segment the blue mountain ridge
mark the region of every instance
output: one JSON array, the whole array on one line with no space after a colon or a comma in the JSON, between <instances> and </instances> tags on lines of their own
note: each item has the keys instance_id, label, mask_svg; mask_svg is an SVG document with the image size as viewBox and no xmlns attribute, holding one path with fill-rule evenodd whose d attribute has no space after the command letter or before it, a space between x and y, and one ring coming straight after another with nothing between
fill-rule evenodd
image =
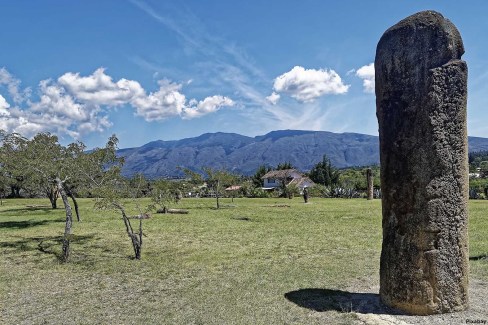
<instances>
[{"instance_id":1,"label":"blue mountain ridge","mask_svg":"<svg viewBox=\"0 0 488 325\"><path fill-rule=\"evenodd\" d=\"M250 137L234 133L206 133L197 137L168 141L159 140L150 142L140 147L117 150L119 155L125 158L125 162L122 172L124 176L131 176L137 173L143 173L147 178L176 177L184 175L178 167L188 168L194 171L201 172L203 167L221 168L244 175L252 175L260 165L273 166L283 162L289 162L302 171L309 171L326 154L334 166L338 168L379 164L379 149L378 136L355 133L336 133L324 131L289 130L277 130L260 136ZM470 152L488 150L488 138L468 137Z\"/></svg>"}]
</instances>

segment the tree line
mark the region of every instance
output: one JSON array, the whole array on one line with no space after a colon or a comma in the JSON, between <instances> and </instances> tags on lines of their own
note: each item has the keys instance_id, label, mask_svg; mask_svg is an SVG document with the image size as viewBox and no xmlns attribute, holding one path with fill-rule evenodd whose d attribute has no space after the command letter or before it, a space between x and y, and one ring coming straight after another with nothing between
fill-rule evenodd
<instances>
[{"instance_id":1,"label":"tree line","mask_svg":"<svg viewBox=\"0 0 488 325\"><path fill-rule=\"evenodd\" d=\"M180 181L160 179L148 180L142 175L136 175L130 178L122 178L121 171L124 162L123 158L117 156L118 140L115 135L111 136L104 147L88 150L82 142L78 141L65 145L61 144L57 136L49 133L38 133L31 140L19 134L0 131L0 201L6 197L18 198L22 196L31 197L45 196L53 209L58 208L58 198L60 198L66 215L62 244L62 261L68 261L70 254L70 247L73 230L73 215L79 223L83 218L78 208L77 197L91 197L95 199L95 208L102 210L111 209L119 212L126 232L132 243L135 258L140 259L143 241L142 217L150 211L167 212L171 204L176 204L182 197L195 192L203 196L213 196L216 200L216 209L221 207L220 199L225 196L232 197L239 195L251 197L262 197L270 195L262 190L263 176L272 169L282 170L295 168L290 163L284 162L273 168L264 166L260 166L251 178L234 174L223 169L203 168L204 173L200 174L188 169L181 168L187 177ZM343 182L342 173L333 166L325 154L323 160L315 165L307 175L320 187L331 187ZM151 197L151 202L148 206L138 207L139 211L138 226L133 228L123 198ZM360 173L351 177L359 179L350 182L352 186L361 187L363 183L359 178L365 178ZM296 190L284 187L283 193ZM225 190L230 187L230 191Z\"/></svg>"},{"instance_id":2,"label":"tree line","mask_svg":"<svg viewBox=\"0 0 488 325\"><path fill-rule=\"evenodd\" d=\"M73 230L73 205L78 222L82 220L76 199L79 194L95 196L99 198L96 202L96 207L101 209L112 208L121 211L128 235L133 239L137 237L124 210L120 200L125 194L127 188L124 184L124 179L119 175L124 160L116 156L118 140L115 135L111 136L104 147L87 151L85 145L81 142L75 142L65 146L59 143L58 137L49 133L39 133L29 140L17 133L7 133L0 130L0 189L3 195L7 194L12 197L19 197L22 190L32 196L42 193L49 199L52 208L57 208L57 198L61 198L66 215L65 222L65 227L62 239L62 261L68 261L70 254L70 247ZM136 257L140 255L135 244ZM139 234L142 242L142 228Z\"/></svg>"}]
</instances>

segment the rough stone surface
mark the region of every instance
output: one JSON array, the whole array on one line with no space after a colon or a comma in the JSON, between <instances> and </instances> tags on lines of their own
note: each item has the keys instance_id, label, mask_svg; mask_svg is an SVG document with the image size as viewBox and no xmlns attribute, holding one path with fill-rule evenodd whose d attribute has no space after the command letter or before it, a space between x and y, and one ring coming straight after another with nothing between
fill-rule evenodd
<instances>
[{"instance_id":1,"label":"rough stone surface","mask_svg":"<svg viewBox=\"0 0 488 325\"><path fill-rule=\"evenodd\" d=\"M371 168L369 168L366 170L367 188L367 199L369 200L373 200L373 173Z\"/></svg>"},{"instance_id":2,"label":"rough stone surface","mask_svg":"<svg viewBox=\"0 0 488 325\"><path fill-rule=\"evenodd\" d=\"M461 60L464 49L460 34L454 25L437 12L425 11L406 18L386 31L378 43L375 60L377 115L379 124L383 226L383 239L380 268L380 296L383 303L412 314L421 315L459 311L468 307L468 261L467 220L468 177L466 115L467 87L467 64Z\"/></svg>"}]
</instances>

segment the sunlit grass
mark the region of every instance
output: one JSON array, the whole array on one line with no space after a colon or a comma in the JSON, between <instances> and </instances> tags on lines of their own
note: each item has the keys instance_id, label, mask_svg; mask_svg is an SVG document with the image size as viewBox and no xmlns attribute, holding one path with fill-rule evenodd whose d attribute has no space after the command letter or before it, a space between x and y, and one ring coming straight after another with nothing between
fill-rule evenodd
<instances>
[{"instance_id":1,"label":"sunlit grass","mask_svg":"<svg viewBox=\"0 0 488 325\"><path fill-rule=\"evenodd\" d=\"M214 209L215 201L211 199L185 199L176 207L190 210L188 215L156 214L143 222L145 234L141 261L132 259L132 248L119 215L113 212L94 210L92 199L80 200L82 223L74 223L71 261L66 264L59 262L61 247L60 241L64 227L64 209L28 209L26 205L45 205L47 200L7 200L0 208L0 246L2 250L0 277L1 323L72 324L149 324L153 323L176 324L347 324L356 321L351 314L336 311L320 312L298 306L285 298L285 294L294 290L318 288L354 292L364 292L377 286L381 236L381 212L380 201L328 199L312 199L308 205L296 199L236 199L233 203L224 198L222 210ZM488 262L485 257L488 251L488 201L470 201L470 251L472 276L488 281ZM142 207L149 202L143 200L138 202Z\"/></svg>"}]
</instances>

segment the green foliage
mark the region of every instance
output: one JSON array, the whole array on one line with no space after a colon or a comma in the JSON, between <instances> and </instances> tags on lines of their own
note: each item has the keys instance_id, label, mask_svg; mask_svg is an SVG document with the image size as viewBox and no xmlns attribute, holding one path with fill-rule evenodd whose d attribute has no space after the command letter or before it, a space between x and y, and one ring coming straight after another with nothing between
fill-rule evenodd
<instances>
[{"instance_id":1,"label":"green foliage","mask_svg":"<svg viewBox=\"0 0 488 325\"><path fill-rule=\"evenodd\" d=\"M188 180L190 184L195 185L193 186L202 185L204 182L204 180L202 175L196 172L191 170L192 169L186 168L178 167L178 169L183 171Z\"/></svg>"},{"instance_id":2,"label":"green foliage","mask_svg":"<svg viewBox=\"0 0 488 325\"><path fill-rule=\"evenodd\" d=\"M367 190L366 171L367 167L356 167L344 169L340 171L339 182L340 186L346 188L351 188L356 190L363 191ZM373 174L373 184L374 188L379 189L380 187L380 170L379 166L371 166Z\"/></svg>"},{"instance_id":3,"label":"green foliage","mask_svg":"<svg viewBox=\"0 0 488 325\"><path fill-rule=\"evenodd\" d=\"M321 184L315 184L315 185L309 188L308 187L309 196L312 197L323 197L321 198L329 197L330 193L330 187L327 187Z\"/></svg>"},{"instance_id":4,"label":"green foliage","mask_svg":"<svg viewBox=\"0 0 488 325\"><path fill-rule=\"evenodd\" d=\"M104 157L108 157L113 164L108 168L108 172L103 172L97 180L97 186L93 189L97 196L95 208L102 210L114 210L119 212L125 227L126 232L131 241L134 252L134 259L141 259L143 240L143 235L142 224L143 216L147 214L151 207L150 205L143 206L136 198L141 195L143 187L147 186L147 182L144 177L136 177L131 180L124 179L120 174L120 165L115 164L116 160L115 152L117 141L113 144L107 145L107 150L101 152L97 152L97 154ZM136 207L137 215L139 219L139 225L138 229L134 230L128 214L130 211L127 207L131 205ZM127 201L126 197L132 199Z\"/></svg>"},{"instance_id":5,"label":"green foliage","mask_svg":"<svg viewBox=\"0 0 488 325\"><path fill-rule=\"evenodd\" d=\"M217 209L220 207L219 201L219 197L224 196L225 192L225 188L232 185L236 185L239 181L239 176L233 174L223 169L214 169L210 167L202 167L203 170L206 176L203 176L191 170L186 168L182 169L186 175L190 183L196 186L205 183L207 187L207 191L206 195L211 196L216 198Z\"/></svg>"},{"instance_id":6,"label":"green foliage","mask_svg":"<svg viewBox=\"0 0 488 325\"><path fill-rule=\"evenodd\" d=\"M282 170L291 169L295 169L295 167L290 163L292 162L281 162L283 163L279 163L275 169L276 170Z\"/></svg>"},{"instance_id":7,"label":"green foliage","mask_svg":"<svg viewBox=\"0 0 488 325\"><path fill-rule=\"evenodd\" d=\"M0 174L3 176L1 180L3 189L10 188L11 192L10 197L20 197L20 191L23 186L27 176L28 171L23 166L25 158L24 155L28 140L17 133L7 133L3 131L0 131L0 141L2 145L0 148Z\"/></svg>"},{"instance_id":8,"label":"green foliage","mask_svg":"<svg viewBox=\"0 0 488 325\"><path fill-rule=\"evenodd\" d=\"M219 206L219 197L224 196L225 192L224 193L225 188L229 186L234 185L238 182L238 176L228 172L223 169L213 169L209 167L204 167L203 169L206 174L205 182L206 182L208 187L216 197L217 208L221 207Z\"/></svg>"},{"instance_id":9,"label":"green foliage","mask_svg":"<svg viewBox=\"0 0 488 325\"><path fill-rule=\"evenodd\" d=\"M480 163L484 161L488 161L488 152L487 150L483 150L481 151L468 153L468 160L471 168L472 166L475 170L475 168L480 167Z\"/></svg>"},{"instance_id":10,"label":"green foliage","mask_svg":"<svg viewBox=\"0 0 488 325\"><path fill-rule=\"evenodd\" d=\"M290 198L294 198L292 197L296 196L300 195L300 190L296 184L290 184L284 188L284 196Z\"/></svg>"},{"instance_id":11,"label":"green foliage","mask_svg":"<svg viewBox=\"0 0 488 325\"><path fill-rule=\"evenodd\" d=\"M151 194L152 188L152 183L148 180L145 177L142 173L138 173L129 178L128 180L129 186L134 188L138 190L135 192L136 198L140 198L149 196Z\"/></svg>"},{"instance_id":12,"label":"green foliage","mask_svg":"<svg viewBox=\"0 0 488 325\"><path fill-rule=\"evenodd\" d=\"M469 181L469 188L476 191L476 192L480 194L485 192L485 189L488 189L488 178L471 178Z\"/></svg>"},{"instance_id":13,"label":"green foliage","mask_svg":"<svg viewBox=\"0 0 488 325\"><path fill-rule=\"evenodd\" d=\"M264 165L260 165L262 166L259 166L256 172L252 177L252 182L254 186L254 187L258 188L263 186L263 181L262 177L267 173L272 170L271 167L268 167Z\"/></svg>"},{"instance_id":14,"label":"green foliage","mask_svg":"<svg viewBox=\"0 0 488 325\"><path fill-rule=\"evenodd\" d=\"M311 170L309 174L310 179L314 182L326 186L330 186L338 183L339 179L339 173L337 169L333 167L331 163L329 158L324 154L322 161L316 164Z\"/></svg>"},{"instance_id":15,"label":"green foliage","mask_svg":"<svg viewBox=\"0 0 488 325\"><path fill-rule=\"evenodd\" d=\"M151 200L153 204L151 207L151 210L160 210L167 211L170 204L174 204L178 203L182 196L181 191L181 184L178 182L163 179L159 179L154 182L152 186L151 196Z\"/></svg>"},{"instance_id":16,"label":"green foliage","mask_svg":"<svg viewBox=\"0 0 488 325\"><path fill-rule=\"evenodd\" d=\"M269 192L262 189L262 187L258 187L253 189L250 195L250 197L257 198L267 198L272 197L272 193Z\"/></svg>"}]
</instances>

